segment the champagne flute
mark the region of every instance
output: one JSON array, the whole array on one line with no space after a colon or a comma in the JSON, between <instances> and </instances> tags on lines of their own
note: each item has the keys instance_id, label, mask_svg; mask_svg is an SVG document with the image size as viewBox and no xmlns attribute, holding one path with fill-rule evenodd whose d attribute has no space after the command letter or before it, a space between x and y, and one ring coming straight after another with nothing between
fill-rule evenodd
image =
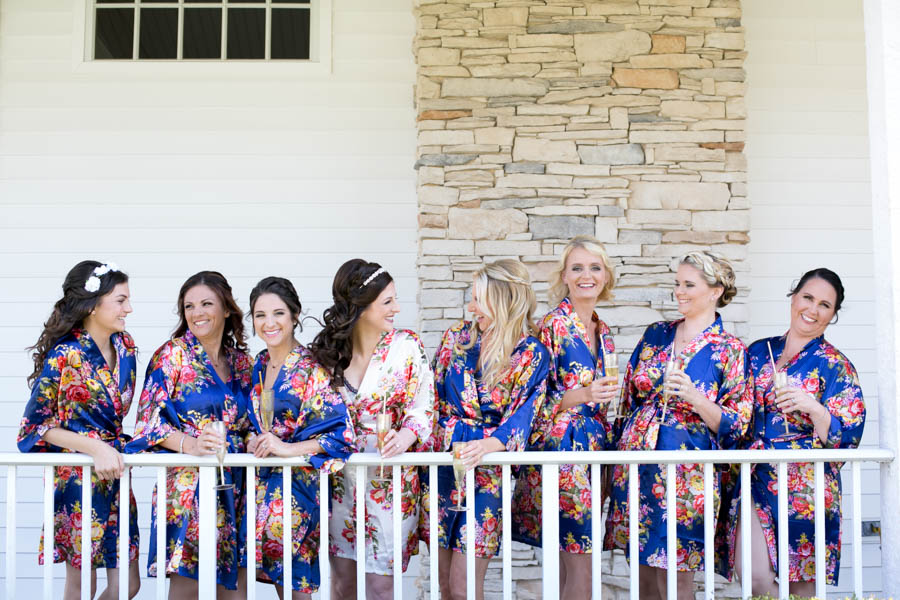
<instances>
[{"instance_id":1,"label":"champagne flute","mask_svg":"<svg viewBox=\"0 0 900 600\"><path fill-rule=\"evenodd\" d=\"M272 427L274 416L274 391L271 389L262 389L260 396L260 425L265 432L269 432Z\"/></svg>"},{"instance_id":2,"label":"champagne flute","mask_svg":"<svg viewBox=\"0 0 900 600\"><path fill-rule=\"evenodd\" d=\"M380 453L382 452L386 442L386 437L389 431L391 430L392 422L390 413L384 412L376 415L376 423L377 447ZM389 478L384 476L384 466L382 465L379 471L379 476L374 479L379 481L389 481Z\"/></svg>"},{"instance_id":3,"label":"champagne flute","mask_svg":"<svg viewBox=\"0 0 900 600\"><path fill-rule=\"evenodd\" d=\"M776 393L776 397L784 390L788 388L788 380L787 373L783 371L776 371L774 375L774 385ZM783 413L785 433L786 435L790 434L790 430L788 420L788 413Z\"/></svg>"},{"instance_id":4,"label":"champagne flute","mask_svg":"<svg viewBox=\"0 0 900 600\"><path fill-rule=\"evenodd\" d=\"M457 495L457 501L455 506L448 507L450 511L463 512L467 509L462 504L462 499L465 489L465 482L466 468L461 457L461 453L466 446L466 442L455 442L452 444L453 466Z\"/></svg>"},{"instance_id":5,"label":"champagne flute","mask_svg":"<svg viewBox=\"0 0 900 600\"><path fill-rule=\"evenodd\" d=\"M603 359L604 371L606 377L612 377L616 378L616 382L610 385L614 386L618 384L619 367L617 357L615 353L610 353L606 351L606 346L604 343ZM607 418L611 420L616 420L624 417L624 415L620 414L621 406L621 398L617 397L614 401L614 412L613 416Z\"/></svg>"},{"instance_id":6,"label":"champagne flute","mask_svg":"<svg viewBox=\"0 0 900 600\"><path fill-rule=\"evenodd\" d=\"M208 424L207 428L216 433L221 437L226 439L225 443L218 447L216 451L216 456L218 461L219 467L221 484L213 487L218 491L234 489L234 484L225 484L224 469L223 465L225 456L227 449L226 426L223 421L215 421Z\"/></svg>"}]
</instances>

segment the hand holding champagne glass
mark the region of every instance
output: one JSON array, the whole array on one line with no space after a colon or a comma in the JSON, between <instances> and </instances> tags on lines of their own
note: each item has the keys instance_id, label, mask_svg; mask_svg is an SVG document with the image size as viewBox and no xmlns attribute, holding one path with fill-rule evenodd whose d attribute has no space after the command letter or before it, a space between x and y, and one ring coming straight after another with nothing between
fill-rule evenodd
<instances>
[{"instance_id":1,"label":"hand holding champagne glass","mask_svg":"<svg viewBox=\"0 0 900 600\"><path fill-rule=\"evenodd\" d=\"M221 490L234 489L234 484L225 484L224 471L224 459L227 451L226 426L223 421L213 421L206 426L222 440L216 450L216 455L219 465L220 476L221 484L214 487L217 490Z\"/></svg>"},{"instance_id":2,"label":"hand holding champagne glass","mask_svg":"<svg viewBox=\"0 0 900 600\"><path fill-rule=\"evenodd\" d=\"M610 378L614 378L615 382L610 382L609 386L618 387L618 378L619 372L618 359L615 353L606 352L607 347L602 338L601 340L603 351L603 362L605 377ZM614 420L624 417L621 413L621 399L617 396L613 402L614 408L614 413L609 419Z\"/></svg>"},{"instance_id":3,"label":"hand holding champagne glass","mask_svg":"<svg viewBox=\"0 0 900 600\"><path fill-rule=\"evenodd\" d=\"M466 442L454 442L452 445L453 465L457 496L457 502L455 506L451 506L449 510L457 512L462 512L466 510L466 507L462 505L462 499L465 489L465 482L466 468L461 456L462 451L466 446Z\"/></svg>"},{"instance_id":4,"label":"hand holding champagne glass","mask_svg":"<svg viewBox=\"0 0 900 600\"><path fill-rule=\"evenodd\" d=\"M776 371L774 374L774 386L777 397L788 388L788 380L787 373L783 371ZM784 419L785 434L789 434L790 430L787 416L787 412L783 413Z\"/></svg>"},{"instance_id":5,"label":"hand holding champagne glass","mask_svg":"<svg viewBox=\"0 0 900 600\"><path fill-rule=\"evenodd\" d=\"M260 396L259 404L260 414L260 425L265 432L269 432L272 428L274 416L274 391L271 389L262 389Z\"/></svg>"},{"instance_id":6,"label":"hand holding champagne glass","mask_svg":"<svg viewBox=\"0 0 900 600\"><path fill-rule=\"evenodd\" d=\"M676 371L677 367L674 357L669 359L666 365L663 382L663 401L662 412L658 422L662 424L665 422L668 406L672 398L672 393L670 390L669 379L670 375Z\"/></svg>"},{"instance_id":7,"label":"hand holding champagne glass","mask_svg":"<svg viewBox=\"0 0 900 600\"><path fill-rule=\"evenodd\" d=\"M376 423L377 447L380 453L383 451L386 441L386 435L390 432L392 423L391 414L386 412L383 412L376 415ZM379 471L379 475L376 480L384 481L389 479L384 474L384 467L382 466Z\"/></svg>"}]
</instances>

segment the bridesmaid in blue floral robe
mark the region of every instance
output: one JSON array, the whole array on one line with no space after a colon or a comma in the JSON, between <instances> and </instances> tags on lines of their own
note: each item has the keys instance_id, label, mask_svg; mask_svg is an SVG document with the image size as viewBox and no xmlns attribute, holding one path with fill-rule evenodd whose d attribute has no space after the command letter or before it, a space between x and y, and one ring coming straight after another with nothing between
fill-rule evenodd
<instances>
[{"instance_id":1,"label":"bridesmaid in blue floral robe","mask_svg":"<svg viewBox=\"0 0 900 600\"><path fill-rule=\"evenodd\" d=\"M341 470L345 461L353 450L354 436L342 398L332 387L329 375L315 360L307 348L298 344L280 367L272 389L274 393L274 415L271 433L289 444L311 440L317 442L323 453L309 455L312 467L293 467L292 472L292 491L291 510L294 551L292 565L293 590L311 594L316 592L320 583L319 561L320 519L318 496L320 474L332 474ZM257 507L256 526L258 579L283 586L283 474L281 468L262 468L259 472L255 495ZM262 433L259 402L262 385L258 377L266 371L270 359L268 350L263 350L258 356L253 370L255 382L252 393L253 419L257 432Z\"/></svg>"}]
</instances>

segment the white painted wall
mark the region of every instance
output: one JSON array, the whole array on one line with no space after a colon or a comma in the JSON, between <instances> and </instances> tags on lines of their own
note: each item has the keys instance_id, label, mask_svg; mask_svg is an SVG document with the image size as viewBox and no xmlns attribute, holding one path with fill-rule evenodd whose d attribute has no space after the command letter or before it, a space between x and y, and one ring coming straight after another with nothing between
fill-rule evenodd
<instances>
[{"instance_id":1,"label":"white painted wall","mask_svg":"<svg viewBox=\"0 0 900 600\"><path fill-rule=\"evenodd\" d=\"M840 274L845 285L847 298L838 324L830 327L825 336L850 357L860 373L868 412L864 445L878 445L878 417L875 348L875 297L867 119L865 43L861 0L746 0L743 5L747 44L748 118L747 145L749 192L752 208L750 257L751 269L751 339L780 334L788 327L788 301L784 296L792 282L808 269L826 265ZM881 591L880 551L877 537L862 542L865 594ZM863 469L863 519L880 519L878 469L872 466ZM852 591L852 542L849 519L845 518L840 579L838 590L844 597ZM844 517L851 516L849 468L844 476Z\"/></svg>"},{"instance_id":2,"label":"white painted wall","mask_svg":"<svg viewBox=\"0 0 900 600\"><path fill-rule=\"evenodd\" d=\"M410 45L415 29L409 0L340 0L333 5L333 73L309 76L263 65L167 65L146 70L144 65L76 65L83 39L78 22L81 0L0 0L0 337L0 429L0 451L14 451L18 422L28 395L25 378L32 367L23 348L35 341L69 267L86 257L115 261L130 274L134 309L128 328L140 347L139 384L148 359L175 326L174 302L183 279L201 269L219 269L229 278L244 308L253 285L263 276L278 274L293 280L310 315L319 315L330 302L330 281L339 264L358 255L381 263L395 276L402 301L401 326L416 323L416 279L415 116L411 98L415 71ZM26 470L19 478L18 572L20 592L28 589L30 578L39 577L36 556L40 522L40 473ZM138 498L148 500L152 482L137 480ZM141 505L141 523L149 526L149 506ZM156 586L147 583L140 597L151 597ZM0 516L6 490L0 472Z\"/></svg>"}]
</instances>

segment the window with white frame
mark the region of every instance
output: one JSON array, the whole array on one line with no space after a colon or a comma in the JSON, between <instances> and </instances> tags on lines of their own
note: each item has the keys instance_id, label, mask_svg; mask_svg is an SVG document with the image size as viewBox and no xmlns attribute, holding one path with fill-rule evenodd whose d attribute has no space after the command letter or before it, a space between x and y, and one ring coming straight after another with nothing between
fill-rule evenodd
<instances>
[{"instance_id":1,"label":"window with white frame","mask_svg":"<svg viewBox=\"0 0 900 600\"><path fill-rule=\"evenodd\" d=\"M319 0L91 0L91 58L95 60L267 60L316 61L318 53L318 18Z\"/></svg>"}]
</instances>

